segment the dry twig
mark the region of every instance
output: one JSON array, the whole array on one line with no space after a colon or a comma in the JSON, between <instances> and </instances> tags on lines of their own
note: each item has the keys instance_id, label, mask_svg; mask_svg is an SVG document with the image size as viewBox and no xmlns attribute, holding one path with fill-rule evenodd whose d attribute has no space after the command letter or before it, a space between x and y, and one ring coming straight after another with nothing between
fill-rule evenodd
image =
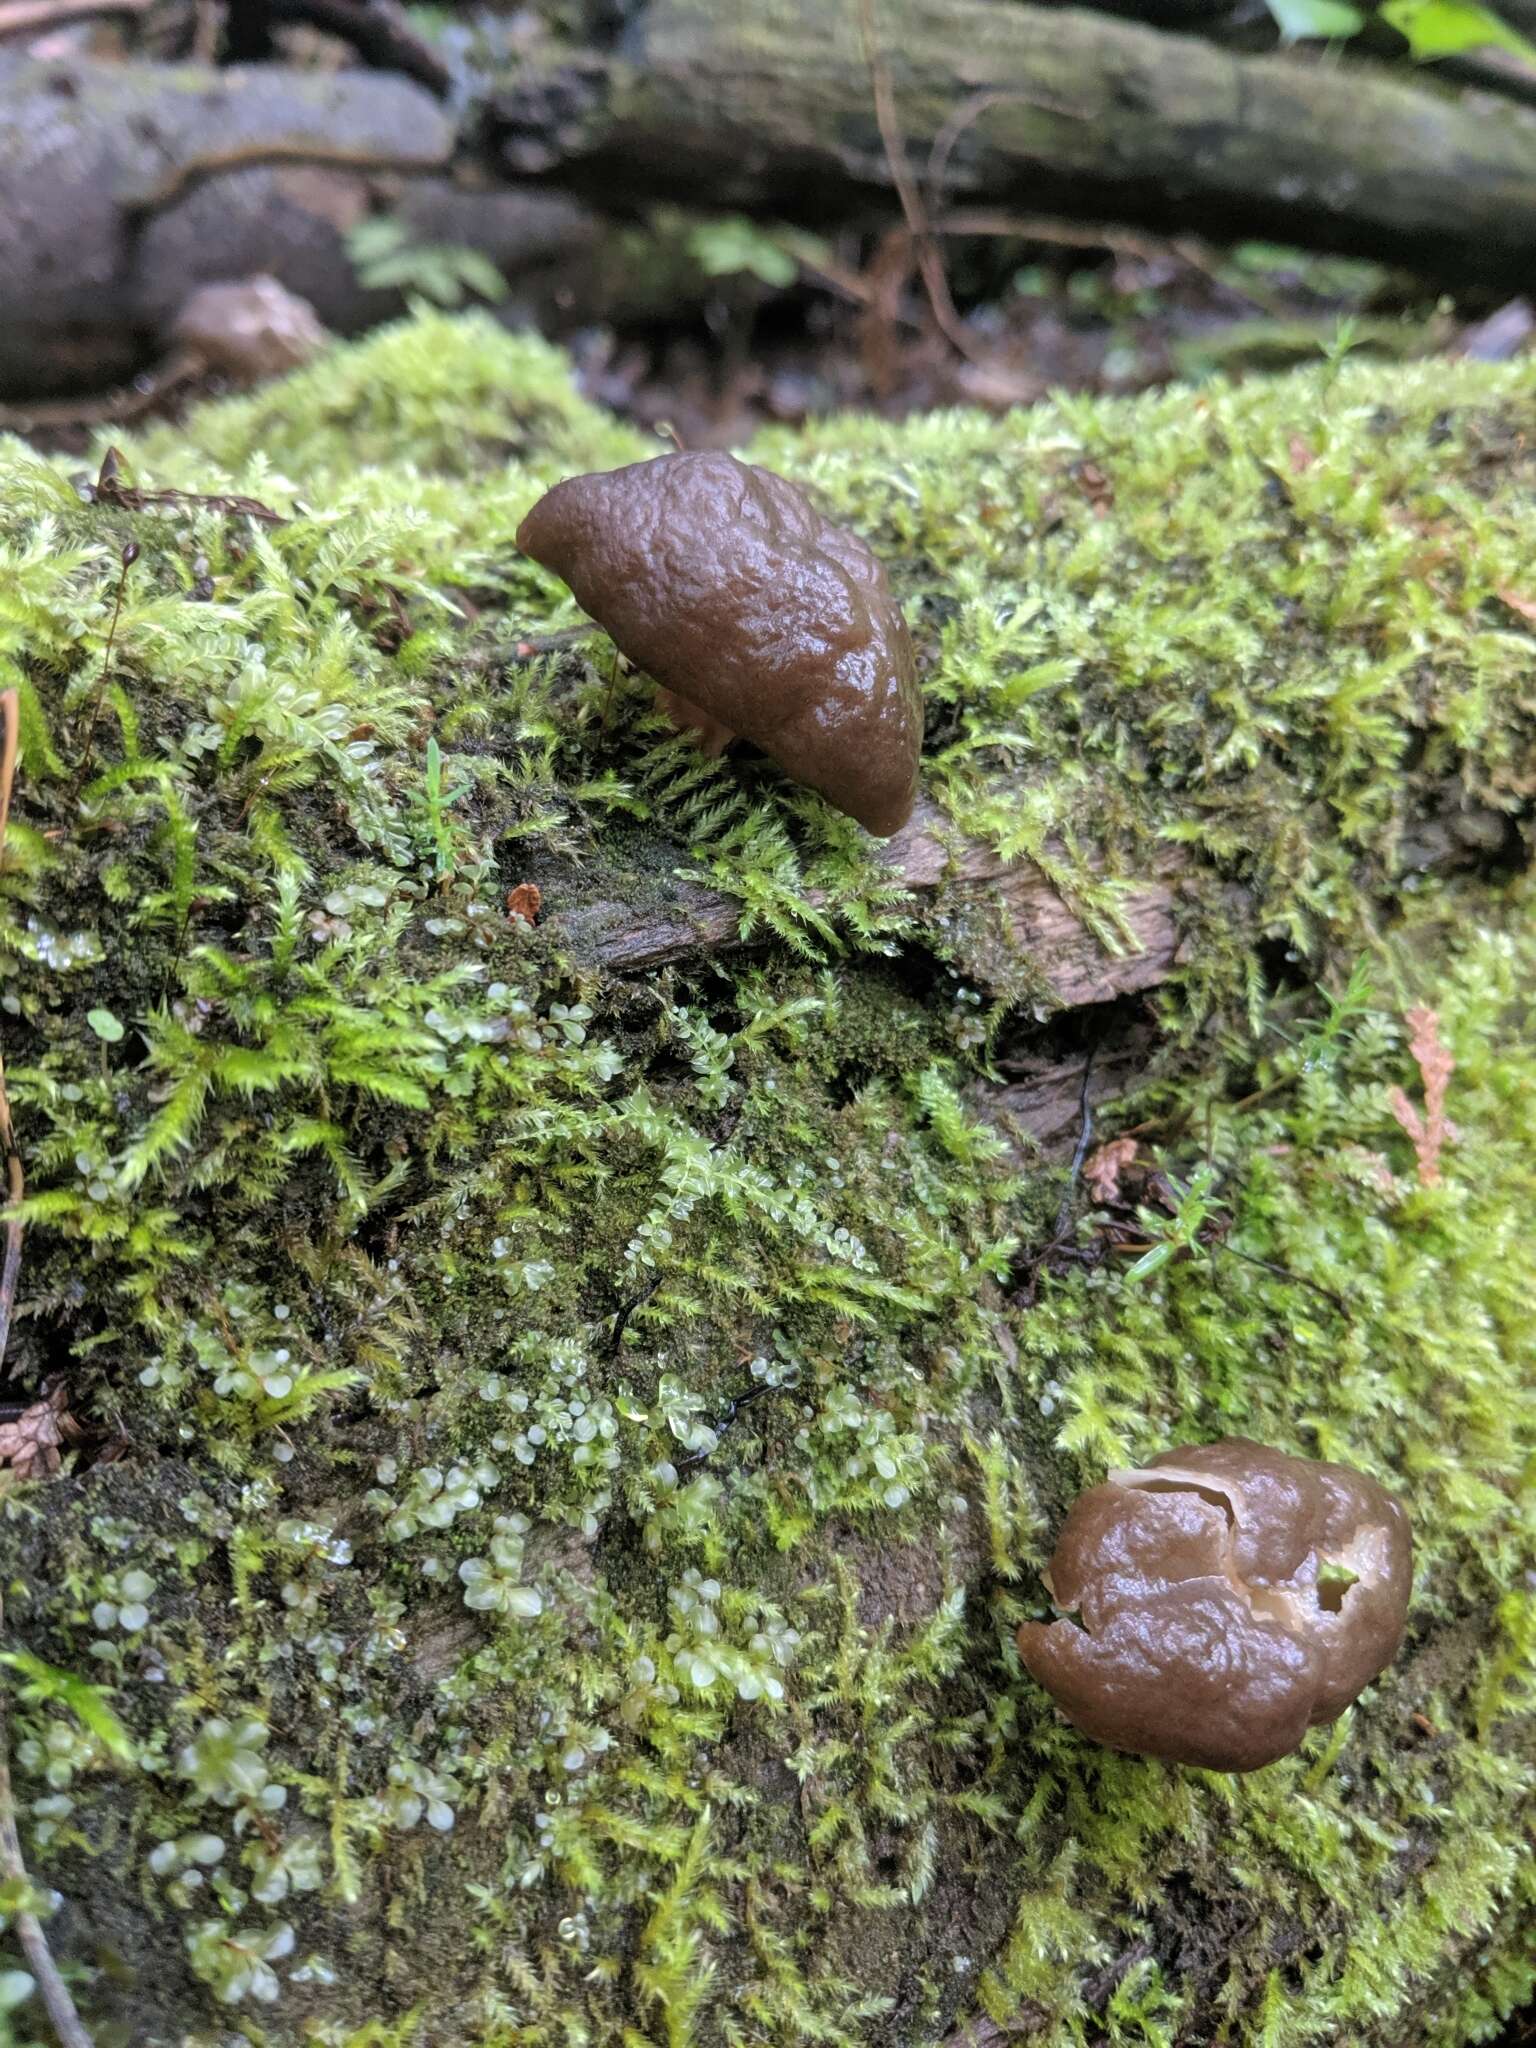
<instances>
[{"instance_id":1,"label":"dry twig","mask_svg":"<svg viewBox=\"0 0 1536 2048\"><path fill-rule=\"evenodd\" d=\"M882 143L935 324L957 352L983 367L989 362L988 352L978 347L956 309L923 198L908 161L888 65L878 45L873 0L859 0L861 34Z\"/></svg>"},{"instance_id":2,"label":"dry twig","mask_svg":"<svg viewBox=\"0 0 1536 2048\"><path fill-rule=\"evenodd\" d=\"M0 1141L7 1159L8 1207L5 1225L6 1245L3 1266L0 1270L0 1365L5 1357L18 1277L23 1231L16 1212L25 1192L24 1176L15 1137L5 1080L3 1050L0 1050ZM19 746L19 692L13 688L0 693L0 718L3 722L3 738L0 742L0 869L4 863L5 841Z\"/></svg>"},{"instance_id":3,"label":"dry twig","mask_svg":"<svg viewBox=\"0 0 1536 2048\"><path fill-rule=\"evenodd\" d=\"M304 22L351 45L363 63L371 68L392 71L411 77L439 97L446 94L451 83L449 71L433 49L413 30L403 9L379 0L269 0L269 10L274 21L288 20Z\"/></svg>"},{"instance_id":4,"label":"dry twig","mask_svg":"<svg viewBox=\"0 0 1536 2048\"><path fill-rule=\"evenodd\" d=\"M41 1923L31 1911L19 1908L12 1913L11 1922L60 2048L94 2048L91 2039L80 2020L71 1995L54 1961ZM9 1773L9 1751L4 1692L0 1689L0 1875L11 1885L31 1890L16 1828L14 1796ZM4 1608L0 1607L0 1627Z\"/></svg>"}]
</instances>

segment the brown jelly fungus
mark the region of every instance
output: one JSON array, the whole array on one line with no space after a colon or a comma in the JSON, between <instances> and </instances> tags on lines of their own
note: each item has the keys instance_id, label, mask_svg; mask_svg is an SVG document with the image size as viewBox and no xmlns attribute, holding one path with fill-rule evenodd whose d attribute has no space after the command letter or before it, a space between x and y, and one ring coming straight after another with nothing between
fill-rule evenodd
<instances>
[{"instance_id":1,"label":"brown jelly fungus","mask_svg":"<svg viewBox=\"0 0 1536 2048\"><path fill-rule=\"evenodd\" d=\"M1230 1772L1256 1769L1294 1750L1311 1727L1333 1721L1392 1660L1402 1641L1412 1577L1411 1527L1403 1507L1376 1480L1342 1465L1296 1457L1237 1438L1161 1452L1142 1470L1116 1472L1076 1499L1063 1526L1045 1581L1062 1619L1023 1624L1018 1637L1022 1661L1073 1724L1098 1742L1146 1756Z\"/></svg>"},{"instance_id":2,"label":"brown jelly fungus","mask_svg":"<svg viewBox=\"0 0 1536 2048\"><path fill-rule=\"evenodd\" d=\"M660 701L678 725L695 729L709 752L743 736L767 753L789 777L816 790L875 834L888 837L908 819L915 799L922 720L912 643L880 562L861 538L827 520L797 487L773 473L722 453L686 452L562 481L533 506L517 532L518 547L563 578L624 654L662 686Z\"/></svg>"}]
</instances>

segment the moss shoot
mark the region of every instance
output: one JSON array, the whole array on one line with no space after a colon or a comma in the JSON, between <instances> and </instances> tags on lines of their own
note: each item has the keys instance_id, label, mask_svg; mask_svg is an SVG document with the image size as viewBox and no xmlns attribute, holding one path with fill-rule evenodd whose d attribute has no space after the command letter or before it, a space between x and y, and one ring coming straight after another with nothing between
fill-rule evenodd
<instances>
[{"instance_id":1,"label":"moss shoot","mask_svg":"<svg viewBox=\"0 0 1536 2048\"><path fill-rule=\"evenodd\" d=\"M997 1035L1038 999L1038 974L939 892L922 910L896 891L854 825L750 758L700 763L512 533L559 475L655 452L574 397L557 354L478 319L422 317L124 447L124 477L142 490L248 494L285 517L83 497L68 468L0 440L0 685L20 691L24 757L0 875L0 1038L27 1182L22 1276L0 1401L61 1384L87 1438L62 1479L0 1482L0 1582L13 1787L28 1870L97 2047L923 2048L978 2020L1052 2048L1475 2042L1532 1986L1536 1916L1536 1259L1536 900L1515 859L1536 790L1536 365L1326 369L1269 384L891 425L846 419L754 447L881 551L918 639L927 695L924 789L961 831L1042 863L1112 949L1125 888L1178 848L1180 965L1158 1001L1168 1059L1120 1114L1180 1179L1198 1169L1221 1224L1134 1278L1075 1190L1070 1259L1039 1260L1067 1185L979 1115ZM1405 1497L1419 1545L1406 1651L1340 1724L1251 1779L1167 1768L1089 1746L1020 1670L1013 1632L1048 1609L1039 1574L1073 1495L1172 1442L1237 1434L1361 1467ZM685 876L735 898L751 947L626 980L574 937L573 907L664 897ZM1403 1010L1430 1003L1455 1060L1440 1184L1424 1185L1390 1091L1417 1088ZM0 2038L31 2046L45 2024L0 1930ZM532 880L545 921L508 917L506 893Z\"/></svg>"}]
</instances>

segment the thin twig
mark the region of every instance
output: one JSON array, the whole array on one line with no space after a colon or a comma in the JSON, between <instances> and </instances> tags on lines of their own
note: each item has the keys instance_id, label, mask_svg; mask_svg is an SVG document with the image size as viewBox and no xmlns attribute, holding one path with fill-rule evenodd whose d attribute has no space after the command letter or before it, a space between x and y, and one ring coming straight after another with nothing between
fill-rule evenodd
<instances>
[{"instance_id":1,"label":"thin twig","mask_svg":"<svg viewBox=\"0 0 1536 2048\"><path fill-rule=\"evenodd\" d=\"M73 1999L53 1959L40 1921L28 1910L15 1910L11 1919L28 1968L36 1982L50 2024L62 2048L94 2048L91 2038L80 2020ZM14 1801L9 1773L3 1698L0 1694L0 1870L11 1885L29 1886L14 1818Z\"/></svg>"},{"instance_id":2,"label":"thin twig","mask_svg":"<svg viewBox=\"0 0 1536 2048\"><path fill-rule=\"evenodd\" d=\"M349 43L365 65L375 69L393 71L412 78L439 97L446 95L451 82L449 69L423 39L414 32L401 8L377 4L377 0L274 0L271 9L274 19L307 22L322 32Z\"/></svg>"},{"instance_id":3,"label":"thin twig","mask_svg":"<svg viewBox=\"0 0 1536 2048\"><path fill-rule=\"evenodd\" d=\"M741 1409L765 1395L792 1391L788 1387L774 1385L764 1381L754 1383L738 1395L728 1396L726 1408L721 1414L710 1419L707 1425L719 1439L733 1423ZM677 1461L677 1469L681 1471L705 1462L712 1454L717 1445L708 1449L695 1451Z\"/></svg>"},{"instance_id":4,"label":"thin twig","mask_svg":"<svg viewBox=\"0 0 1536 2048\"><path fill-rule=\"evenodd\" d=\"M5 1358L19 1277L23 1231L15 1212L25 1197L24 1175L19 1157L14 1150L9 1153L7 1161L8 1193L8 1213L5 1226L6 1241L3 1264L0 1268L0 1363ZM9 1123L8 1105L5 1120ZM4 1082L0 1081L0 1093Z\"/></svg>"},{"instance_id":5,"label":"thin twig","mask_svg":"<svg viewBox=\"0 0 1536 2048\"><path fill-rule=\"evenodd\" d=\"M147 13L156 0L0 0L0 38L51 28L72 20L107 15L135 15Z\"/></svg>"},{"instance_id":6,"label":"thin twig","mask_svg":"<svg viewBox=\"0 0 1536 2048\"><path fill-rule=\"evenodd\" d=\"M1097 221L1074 222L1046 216L1018 214L994 208L958 208L934 216L931 229L936 236L1002 237L1053 244L1072 248L1103 249L1149 261L1173 247L1155 238Z\"/></svg>"},{"instance_id":7,"label":"thin twig","mask_svg":"<svg viewBox=\"0 0 1536 2048\"><path fill-rule=\"evenodd\" d=\"M873 0L859 0L860 26L877 121L893 185L896 190L934 321L946 340L968 360L986 366L991 360L989 352L978 346L955 307L921 193L908 162L889 70L877 40Z\"/></svg>"},{"instance_id":8,"label":"thin twig","mask_svg":"<svg viewBox=\"0 0 1536 2048\"><path fill-rule=\"evenodd\" d=\"M1085 120L1093 118L1082 110L1015 90L985 90L973 94L948 117L936 135L930 153L925 179L931 204L938 205L943 199L943 186L952 153L961 136L983 114L998 104L1021 104L1068 119Z\"/></svg>"},{"instance_id":9,"label":"thin twig","mask_svg":"<svg viewBox=\"0 0 1536 2048\"><path fill-rule=\"evenodd\" d=\"M19 748L19 692L13 687L0 694L0 719L3 723L3 738L0 742L0 867L3 867L5 843L11 798Z\"/></svg>"},{"instance_id":10,"label":"thin twig","mask_svg":"<svg viewBox=\"0 0 1536 2048\"><path fill-rule=\"evenodd\" d=\"M661 1277L659 1273L643 1292L623 1305L616 1315L613 1326L609 1334L608 1347L610 1355L618 1355L624 1332L632 1315L650 1301L661 1285Z\"/></svg>"},{"instance_id":11,"label":"thin twig","mask_svg":"<svg viewBox=\"0 0 1536 2048\"><path fill-rule=\"evenodd\" d=\"M206 372L205 360L193 351L178 350L134 385L91 396L0 407L0 427L23 434L44 430L130 423L161 404L177 388Z\"/></svg>"},{"instance_id":12,"label":"thin twig","mask_svg":"<svg viewBox=\"0 0 1536 2048\"><path fill-rule=\"evenodd\" d=\"M1311 1289L1331 1304L1347 1320L1351 1320L1347 1302L1338 1294L1312 1279L1275 1262L1245 1252L1223 1241L1219 1247L1237 1258L1287 1280Z\"/></svg>"},{"instance_id":13,"label":"thin twig","mask_svg":"<svg viewBox=\"0 0 1536 2048\"><path fill-rule=\"evenodd\" d=\"M1017 214L988 208L963 208L940 214L930 223L935 236L1003 237L1075 248L1102 249L1150 264L1169 255L1211 283L1271 317L1283 317L1284 309L1275 299L1227 275L1217 259L1190 236L1165 240L1101 222L1072 222L1050 217Z\"/></svg>"},{"instance_id":14,"label":"thin twig","mask_svg":"<svg viewBox=\"0 0 1536 2048\"><path fill-rule=\"evenodd\" d=\"M211 66L217 61L221 26L220 10L216 0L193 0L194 22L189 61Z\"/></svg>"},{"instance_id":15,"label":"thin twig","mask_svg":"<svg viewBox=\"0 0 1536 2048\"><path fill-rule=\"evenodd\" d=\"M5 1078L3 1048L0 1048L0 1142L7 1157L8 1211L5 1222L6 1244L3 1266L0 1270L0 1366L4 1362L15 1298L22 1244L22 1227L16 1213L25 1193L24 1174L15 1137ZM3 737L0 741L0 869L3 869L6 835L19 747L19 692L13 687L0 694L0 719L3 723Z\"/></svg>"},{"instance_id":16,"label":"thin twig","mask_svg":"<svg viewBox=\"0 0 1536 2048\"><path fill-rule=\"evenodd\" d=\"M123 480L121 455L115 447L108 447L95 482L88 490L89 502L130 511L186 507L205 508L236 516L247 516L277 527L288 523L288 519L260 501L240 494L205 494L172 489L146 489L133 486ZM135 559L139 550L132 542Z\"/></svg>"}]
</instances>

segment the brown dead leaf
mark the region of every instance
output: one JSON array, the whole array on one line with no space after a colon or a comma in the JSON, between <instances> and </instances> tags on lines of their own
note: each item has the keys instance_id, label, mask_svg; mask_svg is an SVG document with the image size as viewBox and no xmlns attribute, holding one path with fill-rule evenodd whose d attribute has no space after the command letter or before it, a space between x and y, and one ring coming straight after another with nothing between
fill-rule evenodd
<instances>
[{"instance_id":1,"label":"brown dead leaf","mask_svg":"<svg viewBox=\"0 0 1536 2048\"><path fill-rule=\"evenodd\" d=\"M77 1439L82 1431L68 1410L66 1392L61 1382L9 1421L0 1421L0 1467L9 1466L19 1478L50 1477L60 1469L62 1446Z\"/></svg>"},{"instance_id":2,"label":"brown dead leaf","mask_svg":"<svg viewBox=\"0 0 1536 2048\"><path fill-rule=\"evenodd\" d=\"M530 925L536 923L541 906L542 894L538 886L529 881L517 885L507 893L506 907L509 920Z\"/></svg>"},{"instance_id":3,"label":"brown dead leaf","mask_svg":"<svg viewBox=\"0 0 1536 2048\"><path fill-rule=\"evenodd\" d=\"M1122 1174L1134 1163L1138 1145L1134 1138L1121 1137L1101 1145L1090 1154L1083 1167L1084 1178L1097 1202L1108 1204L1119 1197Z\"/></svg>"},{"instance_id":4,"label":"brown dead leaf","mask_svg":"<svg viewBox=\"0 0 1536 2048\"><path fill-rule=\"evenodd\" d=\"M1536 599L1527 598L1511 590L1501 589L1495 592L1500 601L1507 607L1529 623L1536 624Z\"/></svg>"},{"instance_id":5,"label":"brown dead leaf","mask_svg":"<svg viewBox=\"0 0 1536 2048\"><path fill-rule=\"evenodd\" d=\"M1078 485L1096 516L1103 517L1114 503L1113 486L1103 469L1090 459L1077 464L1073 474Z\"/></svg>"}]
</instances>

